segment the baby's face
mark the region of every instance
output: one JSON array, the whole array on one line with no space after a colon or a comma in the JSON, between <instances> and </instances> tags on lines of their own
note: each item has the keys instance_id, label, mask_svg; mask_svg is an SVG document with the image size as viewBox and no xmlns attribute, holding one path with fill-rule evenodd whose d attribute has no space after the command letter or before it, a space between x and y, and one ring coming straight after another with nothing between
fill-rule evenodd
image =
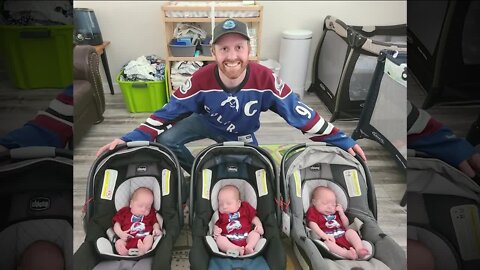
<instances>
[{"instance_id":1,"label":"baby's face","mask_svg":"<svg viewBox=\"0 0 480 270\"><path fill-rule=\"evenodd\" d=\"M230 214L238 211L239 207L240 209L241 202L238 196L238 191L232 188L227 188L229 189L224 189L219 192L218 199L218 204L219 212L225 214Z\"/></svg>"},{"instance_id":2,"label":"baby's face","mask_svg":"<svg viewBox=\"0 0 480 270\"><path fill-rule=\"evenodd\" d=\"M141 192L137 194L136 194L134 198L132 199L130 203L131 213L134 215L141 215L145 216L149 214L153 203L153 197L151 193L145 192Z\"/></svg>"},{"instance_id":3,"label":"baby's face","mask_svg":"<svg viewBox=\"0 0 480 270\"><path fill-rule=\"evenodd\" d=\"M314 193L314 197L312 202L316 210L322 214L328 215L336 213L335 209L337 204L336 199L336 197L333 191L324 189L319 189Z\"/></svg>"}]
</instances>

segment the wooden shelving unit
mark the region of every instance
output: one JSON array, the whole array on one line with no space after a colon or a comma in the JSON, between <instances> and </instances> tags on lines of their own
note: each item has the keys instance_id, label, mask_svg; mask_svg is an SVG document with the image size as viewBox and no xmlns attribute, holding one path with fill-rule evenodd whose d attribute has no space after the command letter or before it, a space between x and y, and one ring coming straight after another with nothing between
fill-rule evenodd
<instances>
[{"instance_id":1,"label":"wooden shelving unit","mask_svg":"<svg viewBox=\"0 0 480 270\"><path fill-rule=\"evenodd\" d=\"M197 57L174 57L172 54L168 44L173 37L174 30L178 23L197 23L206 29L211 30L212 25L228 18L232 18L246 23L248 27L256 29L256 55L252 55L249 59L252 61L258 61L260 58L261 39L263 14L263 6L255 4L256 5L242 5L242 1L227 1L231 3L235 2L239 5L232 5L224 6L220 5L214 1L199 3L199 6L186 6L168 2L162 6L161 18L164 25L165 32L164 33L164 42L163 47L165 54L166 65L165 69L167 73L167 88L170 94L171 94L173 90L171 85L169 76L172 63L176 61L214 61L213 56L205 56L201 55ZM225 17L215 17L214 11L223 12L229 12L254 11L258 12L258 16L252 17L237 17L233 16ZM168 16L170 12L185 12L187 16L193 14L190 12L202 12L207 17L172 17Z\"/></svg>"}]
</instances>

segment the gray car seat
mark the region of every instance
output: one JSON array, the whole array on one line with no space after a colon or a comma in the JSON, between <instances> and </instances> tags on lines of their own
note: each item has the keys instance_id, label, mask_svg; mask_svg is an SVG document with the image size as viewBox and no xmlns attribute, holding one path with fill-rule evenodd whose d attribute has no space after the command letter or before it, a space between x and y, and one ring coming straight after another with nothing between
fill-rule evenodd
<instances>
[{"instance_id":1,"label":"gray car seat","mask_svg":"<svg viewBox=\"0 0 480 270\"><path fill-rule=\"evenodd\" d=\"M479 269L480 261L480 221L479 217L480 199L480 186L466 175L457 169L438 159L432 158L420 153L409 151L407 166L407 179L408 217L407 238L419 241L431 251L434 258L435 269L441 270L472 269Z\"/></svg>"},{"instance_id":2,"label":"gray car seat","mask_svg":"<svg viewBox=\"0 0 480 270\"><path fill-rule=\"evenodd\" d=\"M225 142L225 143L211 145L198 154L194 162L191 173L192 179L190 186L190 217L192 233L192 248L189 255L191 269L238 269L231 260L245 262L240 268L245 269L285 269L286 259L280 237L280 208L277 203L280 199L280 189L275 164L271 156L264 150L256 146L239 142ZM219 189L226 184L236 185L240 190L243 199L249 202L256 209L257 217L261 220L264 230L264 238L260 240L255 248L256 253L245 256L237 256L233 257L229 254L219 252L211 236L217 205L217 197Z\"/></svg>"},{"instance_id":3,"label":"gray car seat","mask_svg":"<svg viewBox=\"0 0 480 270\"><path fill-rule=\"evenodd\" d=\"M376 218L377 210L375 191L368 168L362 160L337 147L323 143L298 144L285 152L281 164L281 178L284 184L282 194L286 202L290 202L289 207L284 209L284 230L292 239L294 252L300 264L303 269L325 270L356 269L387 269L402 270L406 268L406 255L402 248L390 237L383 232L378 225ZM372 243L372 256L363 260L345 260L327 250L320 241L310 234L305 218L305 212L309 205L311 193L315 187L320 185L327 186L333 189L337 195L338 202L346 209L345 213L354 227L358 228L362 239Z\"/></svg>"},{"instance_id":4,"label":"gray car seat","mask_svg":"<svg viewBox=\"0 0 480 270\"><path fill-rule=\"evenodd\" d=\"M170 269L173 251L173 246L183 224L183 210L181 202L181 180L183 176L178 160L170 150L158 143L142 141L138 141L120 145L98 157L92 166L88 178L84 224L86 235L85 242L79 247L74 256L75 269L95 269L99 270L116 269L137 269L141 270L160 269ZM129 197L134 190L141 186L150 188L154 193L154 206L163 223L163 236L156 238L152 249L144 255L120 256L114 252L113 238L111 234L112 219L117 210L128 204Z\"/></svg>"},{"instance_id":5,"label":"gray car seat","mask_svg":"<svg viewBox=\"0 0 480 270\"><path fill-rule=\"evenodd\" d=\"M3 208L0 223L0 269L15 269L25 249L31 244L40 240L48 241L58 246L63 254L66 270L72 270L73 222L73 176L72 155L71 151L49 147L24 147L10 150L0 157L0 179L2 187L0 191L0 202Z\"/></svg>"}]
</instances>

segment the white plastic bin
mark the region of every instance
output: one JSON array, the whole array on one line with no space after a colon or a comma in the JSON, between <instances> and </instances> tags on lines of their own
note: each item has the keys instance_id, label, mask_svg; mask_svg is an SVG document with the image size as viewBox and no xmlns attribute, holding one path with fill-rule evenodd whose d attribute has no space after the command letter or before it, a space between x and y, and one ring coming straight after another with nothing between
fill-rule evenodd
<instances>
[{"instance_id":1,"label":"white plastic bin","mask_svg":"<svg viewBox=\"0 0 480 270\"><path fill-rule=\"evenodd\" d=\"M280 70L280 77L302 100L304 93L306 76L308 65L310 47L313 31L299 29L297 30L286 30L282 32L282 37L280 47L279 61L282 68Z\"/></svg>"}]
</instances>

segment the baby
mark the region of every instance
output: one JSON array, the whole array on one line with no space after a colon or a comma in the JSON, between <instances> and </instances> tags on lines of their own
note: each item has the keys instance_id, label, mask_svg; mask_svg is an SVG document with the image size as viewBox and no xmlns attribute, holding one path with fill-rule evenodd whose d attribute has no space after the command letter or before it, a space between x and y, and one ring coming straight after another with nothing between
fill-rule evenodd
<instances>
[{"instance_id":1,"label":"baby","mask_svg":"<svg viewBox=\"0 0 480 270\"><path fill-rule=\"evenodd\" d=\"M22 254L16 269L19 270L40 270L44 269L55 270L61 270L65 269L65 261L63 253L59 246L49 241L42 240L38 240L29 245Z\"/></svg>"},{"instance_id":2,"label":"baby","mask_svg":"<svg viewBox=\"0 0 480 270\"><path fill-rule=\"evenodd\" d=\"M160 225L157 221L156 212L152 206L154 199L153 192L149 189L144 187L140 187L133 192L129 206L124 207L117 212L113 218L114 227L114 231L119 238L115 243L115 247L119 255L127 255L130 248L138 248L138 255L143 255L153 246L154 237L162 234Z\"/></svg>"},{"instance_id":3,"label":"baby","mask_svg":"<svg viewBox=\"0 0 480 270\"><path fill-rule=\"evenodd\" d=\"M332 190L326 187L318 186L313 192L312 204L305 215L310 229L323 239L328 248L333 252L344 257L351 259L363 258L369 254L369 252L363 245L359 236L354 230L350 229L346 230L345 227L349 226L349 221L345 214L341 205L336 203L336 195Z\"/></svg>"},{"instance_id":4,"label":"baby","mask_svg":"<svg viewBox=\"0 0 480 270\"><path fill-rule=\"evenodd\" d=\"M240 256L252 253L254 252L254 248L263 233L264 233L262 224L260 220L256 215L256 210L247 202L242 202L240 199L240 193L237 187L232 185L228 185L221 188L218 194L218 202L219 218L214 226L214 238L220 250L224 252L231 251L238 251ZM252 231L252 223L255 227Z\"/></svg>"}]
</instances>

